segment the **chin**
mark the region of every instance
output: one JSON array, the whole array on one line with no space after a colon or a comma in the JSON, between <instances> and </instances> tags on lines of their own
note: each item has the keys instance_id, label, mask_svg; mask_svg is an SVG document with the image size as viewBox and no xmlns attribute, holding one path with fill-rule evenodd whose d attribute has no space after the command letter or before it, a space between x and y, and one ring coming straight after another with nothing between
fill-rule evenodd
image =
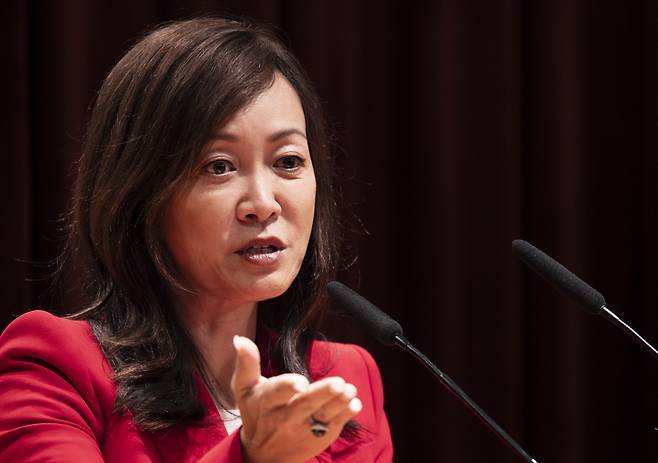
<instances>
[{"instance_id":1,"label":"chin","mask_svg":"<svg viewBox=\"0 0 658 463\"><path fill-rule=\"evenodd\" d=\"M266 283L263 282L250 285L248 292L250 297L249 299L256 302L260 302L278 297L285 293L290 286L289 282L277 284L278 283Z\"/></svg>"}]
</instances>

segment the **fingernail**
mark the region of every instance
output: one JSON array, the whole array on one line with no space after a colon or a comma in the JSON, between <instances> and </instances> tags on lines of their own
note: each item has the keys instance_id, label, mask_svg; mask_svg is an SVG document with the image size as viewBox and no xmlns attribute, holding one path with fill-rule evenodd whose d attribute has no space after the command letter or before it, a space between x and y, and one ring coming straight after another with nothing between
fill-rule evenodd
<instances>
[{"instance_id":1,"label":"fingernail","mask_svg":"<svg viewBox=\"0 0 658 463\"><path fill-rule=\"evenodd\" d=\"M242 341L240 336L238 335L234 335L233 340L233 344L236 349L240 349L238 348L242 345Z\"/></svg>"},{"instance_id":2,"label":"fingernail","mask_svg":"<svg viewBox=\"0 0 658 463\"><path fill-rule=\"evenodd\" d=\"M345 387L344 394L350 399L355 397L357 393L357 388L352 384L347 383Z\"/></svg>"},{"instance_id":3,"label":"fingernail","mask_svg":"<svg viewBox=\"0 0 658 463\"><path fill-rule=\"evenodd\" d=\"M357 413L361 411L362 409L362 402L357 398L355 398L350 401L349 406L349 410L353 413Z\"/></svg>"}]
</instances>

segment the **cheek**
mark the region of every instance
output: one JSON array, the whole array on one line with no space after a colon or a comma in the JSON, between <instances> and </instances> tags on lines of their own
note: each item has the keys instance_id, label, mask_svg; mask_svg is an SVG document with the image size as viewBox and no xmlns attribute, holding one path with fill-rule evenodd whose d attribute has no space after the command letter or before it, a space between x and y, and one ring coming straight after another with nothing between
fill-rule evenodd
<instances>
[{"instance_id":1,"label":"cheek","mask_svg":"<svg viewBox=\"0 0 658 463\"><path fill-rule=\"evenodd\" d=\"M184 197L173 201L167 211L165 225L165 239L170 252L181 269L186 273L192 272L194 267L199 265L210 248L221 247L223 236L228 228L226 213L216 202L201 200L204 198Z\"/></svg>"},{"instance_id":2,"label":"cheek","mask_svg":"<svg viewBox=\"0 0 658 463\"><path fill-rule=\"evenodd\" d=\"M306 189L306 191L298 196L299 199L298 210L304 229L310 235L311 230L313 223L315 214L316 192L316 186L314 180Z\"/></svg>"}]
</instances>

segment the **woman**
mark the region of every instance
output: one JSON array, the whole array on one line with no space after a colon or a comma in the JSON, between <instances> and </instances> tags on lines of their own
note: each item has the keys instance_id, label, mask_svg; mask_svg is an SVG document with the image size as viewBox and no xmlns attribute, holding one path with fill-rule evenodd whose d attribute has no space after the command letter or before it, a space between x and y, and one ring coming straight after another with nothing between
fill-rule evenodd
<instances>
[{"instance_id":1,"label":"woman","mask_svg":"<svg viewBox=\"0 0 658 463\"><path fill-rule=\"evenodd\" d=\"M218 19L199 19L167 24L146 36L123 57L104 82L92 114L75 190L66 257L82 277L81 286L90 297L87 307L66 320L35 310L16 319L0 337L0 461L216 462L392 461L392 446L384 409L381 379L372 357L359 347L312 340L323 303L323 292L335 266L335 211L327 136L320 105L296 59L269 33L254 26Z\"/></svg>"}]
</instances>

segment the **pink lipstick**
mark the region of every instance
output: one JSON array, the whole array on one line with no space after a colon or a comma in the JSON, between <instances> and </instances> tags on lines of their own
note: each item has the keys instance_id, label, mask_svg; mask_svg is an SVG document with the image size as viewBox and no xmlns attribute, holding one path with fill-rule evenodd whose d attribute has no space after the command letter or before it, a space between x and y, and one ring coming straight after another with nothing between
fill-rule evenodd
<instances>
[{"instance_id":1,"label":"pink lipstick","mask_svg":"<svg viewBox=\"0 0 658 463\"><path fill-rule=\"evenodd\" d=\"M277 262L285 247L279 239L275 238L264 238L253 240L240 248L236 253L249 262L256 265L271 265Z\"/></svg>"}]
</instances>

